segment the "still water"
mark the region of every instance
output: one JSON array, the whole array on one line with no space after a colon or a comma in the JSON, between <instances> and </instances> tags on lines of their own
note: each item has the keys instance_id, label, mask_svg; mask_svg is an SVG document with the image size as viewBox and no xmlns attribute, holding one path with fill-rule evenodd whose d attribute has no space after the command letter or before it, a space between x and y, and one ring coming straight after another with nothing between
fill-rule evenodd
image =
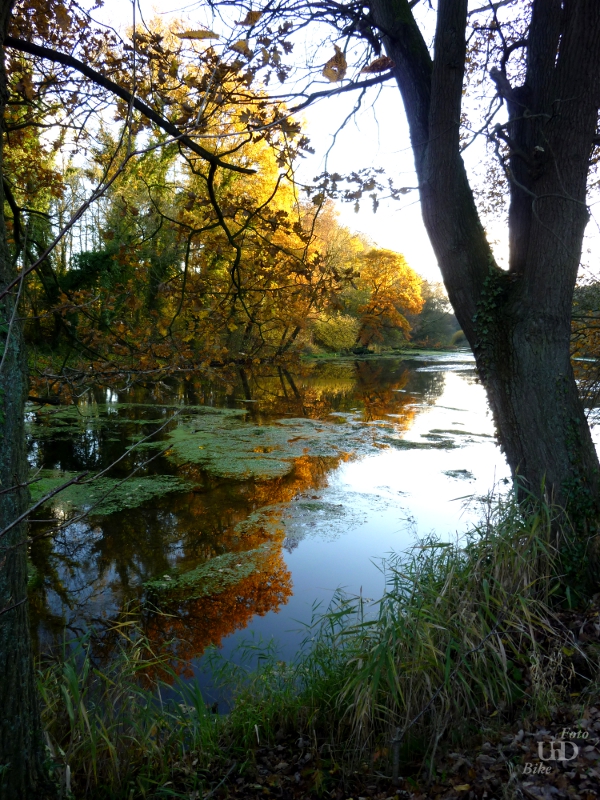
<instances>
[{"instance_id":1,"label":"still water","mask_svg":"<svg viewBox=\"0 0 600 800\"><path fill-rule=\"evenodd\" d=\"M178 656L192 663L210 643L222 647L226 655L247 636L277 639L282 657L289 657L298 645L300 623L309 621L316 602L326 606L337 589L375 599L384 589L383 559L433 532L444 538L456 537L481 516L481 500L493 489L504 489L509 471L494 439L493 423L469 352L375 359L315 362L292 369L257 373L241 372L228 388L200 382L125 391L99 390L86 396L77 407L30 407L28 413L29 459L38 480L31 488L35 499L86 470L91 483L69 487L44 505L32 523L31 586L34 635L42 651L91 628L110 648L110 629L127 614L137 615L155 646L172 640Z\"/></svg>"}]
</instances>

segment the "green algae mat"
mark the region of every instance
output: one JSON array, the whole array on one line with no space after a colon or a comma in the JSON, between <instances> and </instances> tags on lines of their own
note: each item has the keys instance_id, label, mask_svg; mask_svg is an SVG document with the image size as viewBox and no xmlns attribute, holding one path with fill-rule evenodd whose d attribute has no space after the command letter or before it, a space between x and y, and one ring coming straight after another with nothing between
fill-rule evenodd
<instances>
[{"instance_id":1,"label":"green algae mat","mask_svg":"<svg viewBox=\"0 0 600 800\"><path fill-rule=\"evenodd\" d=\"M398 435L393 422L380 421L376 424L366 425L354 413L335 413L327 421L304 418L283 418L263 425L247 420L247 410L223 409L201 406L153 406L149 404L131 404L115 407L97 405L86 414L74 407L36 411L42 424L35 425L34 435L70 434L91 423L95 429L113 423L140 425L164 423L166 410L180 412L170 428L163 429L156 438L139 445L165 448L166 473L187 465L196 465L212 476L225 479L268 481L289 475L300 458L337 458L350 454L354 456L367 455L387 446L403 449L456 447L455 440L446 437L455 431L432 432L422 441L409 441ZM197 483L171 474L146 475L140 474L126 480L109 477L90 477L83 483L69 486L47 502L64 510L88 511L93 516L102 516L137 507L169 493L191 491ZM76 473L43 470L30 488L33 502L75 477ZM152 412L152 419L135 420L119 414L135 408ZM138 433L129 438L140 438Z\"/></svg>"},{"instance_id":2,"label":"green algae mat","mask_svg":"<svg viewBox=\"0 0 600 800\"><path fill-rule=\"evenodd\" d=\"M182 421L167 437L172 444L167 456L175 465L196 464L214 476L240 480L267 480L285 476L293 470L295 460L301 457L339 457L345 454L362 455L373 453L383 445L411 448L432 447L427 443L413 443L391 436L394 427L392 422L369 427L358 421L353 414L339 415L335 422L300 418L281 419L268 425L258 425L245 421L245 412L226 415L201 415ZM454 443L448 440L443 445L451 448Z\"/></svg>"},{"instance_id":3,"label":"green algae mat","mask_svg":"<svg viewBox=\"0 0 600 800\"><path fill-rule=\"evenodd\" d=\"M93 516L106 516L123 510L135 508L152 499L160 497L172 492L188 491L195 485L175 476L166 475L135 476L126 480L103 477L95 479L92 476L80 484L72 484L46 502L54 506L59 506L66 511L88 511ZM50 492L76 477L78 473L42 470L37 481L30 486L32 501L37 502Z\"/></svg>"},{"instance_id":4,"label":"green algae mat","mask_svg":"<svg viewBox=\"0 0 600 800\"><path fill-rule=\"evenodd\" d=\"M267 543L253 550L221 554L188 571L182 572L173 572L144 583L144 588L151 594L170 595L184 597L186 601L220 594L261 569L273 551L273 545Z\"/></svg>"}]
</instances>

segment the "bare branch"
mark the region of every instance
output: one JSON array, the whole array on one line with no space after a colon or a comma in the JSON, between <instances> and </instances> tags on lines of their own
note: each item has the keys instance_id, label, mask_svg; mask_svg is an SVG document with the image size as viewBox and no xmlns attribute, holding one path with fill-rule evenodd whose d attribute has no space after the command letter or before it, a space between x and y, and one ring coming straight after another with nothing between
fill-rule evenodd
<instances>
[{"instance_id":1,"label":"bare branch","mask_svg":"<svg viewBox=\"0 0 600 800\"><path fill-rule=\"evenodd\" d=\"M491 12L489 11L495 12L501 7L511 4L515 0L499 0L499 2L493 3L488 4L468 12L468 17L481 13Z\"/></svg>"},{"instance_id":2,"label":"bare branch","mask_svg":"<svg viewBox=\"0 0 600 800\"><path fill-rule=\"evenodd\" d=\"M36 510L48 500L71 485L81 483L81 480L90 473L86 471L44 495L38 502L24 512L0 532L0 538L29 517L32 512Z\"/></svg>"},{"instance_id":3,"label":"bare branch","mask_svg":"<svg viewBox=\"0 0 600 800\"><path fill-rule=\"evenodd\" d=\"M16 608L26 602L27 598L28 597L26 597L21 600L9 606L7 606L2 609L0 609L0 616L1 616Z\"/></svg>"}]
</instances>

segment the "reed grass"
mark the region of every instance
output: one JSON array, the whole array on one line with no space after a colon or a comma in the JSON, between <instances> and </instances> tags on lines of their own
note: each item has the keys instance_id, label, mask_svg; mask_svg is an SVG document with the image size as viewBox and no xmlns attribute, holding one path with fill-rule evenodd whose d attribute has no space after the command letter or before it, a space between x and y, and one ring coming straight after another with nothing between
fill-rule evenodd
<instances>
[{"instance_id":1,"label":"reed grass","mask_svg":"<svg viewBox=\"0 0 600 800\"><path fill-rule=\"evenodd\" d=\"M222 752L215 718L206 707L197 684L180 680L173 669L168 653L156 654L133 620L120 626L121 646L105 670L93 665L88 641L70 652L62 661L49 664L39 672L43 721L50 761L63 797L133 798L190 796L189 791L202 790L210 776L206 771ZM188 790L183 796L173 786L173 779Z\"/></svg>"},{"instance_id":2,"label":"reed grass","mask_svg":"<svg viewBox=\"0 0 600 800\"><path fill-rule=\"evenodd\" d=\"M229 715L210 714L196 684L178 680L166 654L155 654L133 624L122 632L123 647L109 669L94 668L85 649L40 673L46 730L53 763L65 795L70 784L77 796L105 798L188 797L196 790L201 798L211 776L250 763L257 745L287 736L305 736L349 771L378 752L378 769L393 778L406 763L432 763L440 741L463 740L481 727L519 712L543 713L566 693L573 673L573 641L553 610L554 598L562 592L559 552L550 508L543 508L525 518L511 499L490 505L485 521L463 541L451 543L429 539L386 562L386 593L375 605L338 595L326 613L316 613L298 656L290 663L279 662L273 649L254 654L253 668L213 660L213 671L236 697Z\"/></svg>"}]
</instances>

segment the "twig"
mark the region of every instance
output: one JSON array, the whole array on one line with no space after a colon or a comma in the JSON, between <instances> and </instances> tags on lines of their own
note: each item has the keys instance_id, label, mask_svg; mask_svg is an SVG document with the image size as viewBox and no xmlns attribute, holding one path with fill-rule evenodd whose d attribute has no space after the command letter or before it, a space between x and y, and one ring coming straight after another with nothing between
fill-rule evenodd
<instances>
[{"instance_id":1,"label":"twig","mask_svg":"<svg viewBox=\"0 0 600 800\"><path fill-rule=\"evenodd\" d=\"M80 483L82 478L86 477L90 471L86 471L51 491L45 495L35 504L24 512L0 532L0 538L1 538L16 526L27 519L30 514L54 496L66 488L71 485Z\"/></svg>"},{"instance_id":2,"label":"twig","mask_svg":"<svg viewBox=\"0 0 600 800\"><path fill-rule=\"evenodd\" d=\"M1 616L26 602L27 598L27 596L20 601L10 606L8 606L0 610L0 616Z\"/></svg>"},{"instance_id":3,"label":"twig","mask_svg":"<svg viewBox=\"0 0 600 800\"><path fill-rule=\"evenodd\" d=\"M225 782L229 776L233 771L237 765L237 762L234 761L230 768L226 774L216 786L212 789L204 796L203 800L206 800L216 793L216 792Z\"/></svg>"}]
</instances>

